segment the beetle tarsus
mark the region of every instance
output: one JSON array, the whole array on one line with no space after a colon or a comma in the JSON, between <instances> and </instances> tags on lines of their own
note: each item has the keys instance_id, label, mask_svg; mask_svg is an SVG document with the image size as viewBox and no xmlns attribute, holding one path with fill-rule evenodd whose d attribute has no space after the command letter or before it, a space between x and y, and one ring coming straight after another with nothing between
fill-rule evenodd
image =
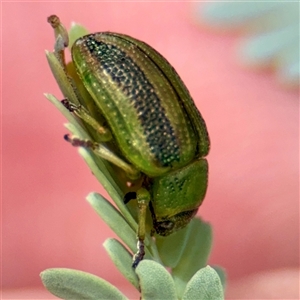
<instances>
[{"instance_id":1,"label":"beetle tarsus","mask_svg":"<svg viewBox=\"0 0 300 300\"><path fill-rule=\"evenodd\" d=\"M77 137L72 137L68 134L66 134L65 133L64 138L67 142L71 143L72 146L77 147L83 147L88 148L94 150L96 146L94 145L97 144L89 140L84 140Z\"/></svg>"},{"instance_id":2,"label":"beetle tarsus","mask_svg":"<svg viewBox=\"0 0 300 300\"><path fill-rule=\"evenodd\" d=\"M66 134L65 133L64 138L67 142L71 142L71 139L69 134Z\"/></svg>"},{"instance_id":3,"label":"beetle tarsus","mask_svg":"<svg viewBox=\"0 0 300 300\"><path fill-rule=\"evenodd\" d=\"M137 193L135 192L130 192L126 193L123 199L124 204L126 204L130 202L132 200L137 198Z\"/></svg>"},{"instance_id":4,"label":"beetle tarsus","mask_svg":"<svg viewBox=\"0 0 300 300\"><path fill-rule=\"evenodd\" d=\"M77 110L78 110L78 106L77 106L73 104L67 99L63 99L62 101L61 99L61 102L64 106L66 108L71 112L73 112Z\"/></svg>"},{"instance_id":5,"label":"beetle tarsus","mask_svg":"<svg viewBox=\"0 0 300 300\"><path fill-rule=\"evenodd\" d=\"M137 243L137 249L138 249L137 253L133 256L133 260L132 267L135 269L138 265L141 260L143 260L145 254L144 245L144 241L140 239L139 239Z\"/></svg>"}]
</instances>

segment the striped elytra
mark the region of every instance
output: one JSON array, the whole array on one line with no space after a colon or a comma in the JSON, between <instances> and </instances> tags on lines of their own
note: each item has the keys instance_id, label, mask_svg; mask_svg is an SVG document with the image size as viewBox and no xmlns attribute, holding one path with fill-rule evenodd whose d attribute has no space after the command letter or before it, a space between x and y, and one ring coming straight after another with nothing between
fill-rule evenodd
<instances>
[{"instance_id":1,"label":"striped elytra","mask_svg":"<svg viewBox=\"0 0 300 300\"><path fill-rule=\"evenodd\" d=\"M85 86L106 119L117 143L125 157L140 170L149 176L159 176L166 173L172 168L179 168L189 163L197 154L199 146L199 135L196 129L195 121L191 121L186 111L184 102L170 79L165 73L163 65L158 65L145 50L126 36L113 33L105 32L87 35L77 40L72 47L72 58L78 73Z\"/></svg>"}]
</instances>

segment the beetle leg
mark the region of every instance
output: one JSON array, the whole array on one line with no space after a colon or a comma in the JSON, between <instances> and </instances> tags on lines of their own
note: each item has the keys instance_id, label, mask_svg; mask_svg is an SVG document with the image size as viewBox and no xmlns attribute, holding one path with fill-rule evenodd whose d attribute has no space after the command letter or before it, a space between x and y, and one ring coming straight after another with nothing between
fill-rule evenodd
<instances>
[{"instance_id":1,"label":"beetle leg","mask_svg":"<svg viewBox=\"0 0 300 300\"><path fill-rule=\"evenodd\" d=\"M66 66L65 59L64 49L68 46L69 42L69 38L68 33L66 29L60 21L60 19L55 15L50 15L47 20L50 24L54 30L55 38L56 39L54 47L54 51L57 55L62 65L62 66Z\"/></svg>"},{"instance_id":2,"label":"beetle leg","mask_svg":"<svg viewBox=\"0 0 300 300\"><path fill-rule=\"evenodd\" d=\"M135 255L134 254L132 267L135 268L138 264L143 258L145 254L144 246L144 242L146 231L146 218L147 208L149 204L150 200L150 193L145 188L141 188L136 192L136 196L138 205L138 230L137 235L138 239L137 246L137 252Z\"/></svg>"},{"instance_id":3,"label":"beetle leg","mask_svg":"<svg viewBox=\"0 0 300 300\"><path fill-rule=\"evenodd\" d=\"M99 133L99 137L101 142L105 142L111 140L112 136L110 130L107 128L103 126L94 118L90 115L86 108L82 105L76 105L72 103L67 99L63 99L61 102L68 110L84 121L97 131L95 132Z\"/></svg>"},{"instance_id":4,"label":"beetle leg","mask_svg":"<svg viewBox=\"0 0 300 300\"><path fill-rule=\"evenodd\" d=\"M125 171L130 179L134 180L140 177L140 172L131 165L127 163L127 162L120 158L107 148L101 144L96 142L94 142L88 139L86 140L79 138L75 136L71 136L67 133L64 137L66 141L70 142L73 146L78 147L83 147L91 150L97 155L101 157L119 167Z\"/></svg>"},{"instance_id":5,"label":"beetle leg","mask_svg":"<svg viewBox=\"0 0 300 300\"><path fill-rule=\"evenodd\" d=\"M62 24L57 16L51 15L48 20L54 30L55 38L54 51L50 52L46 51L47 59L53 74L55 78L65 97L71 102L78 105L80 103L82 103L81 98L73 78L68 74L64 50L68 46L69 42L68 32Z\"/></svg>"},{"instance_id":6,"label":"beetle leg","mask_svg":"<svg viewBox=\"0 0 300 300\"><path fill-rule=\"evenodd\" d=\"M128 202L135 199L136 199L136 192L129 192L127 193L126 193L123 200L124 204L130 203Z\"/></svg>"}]
</instances>

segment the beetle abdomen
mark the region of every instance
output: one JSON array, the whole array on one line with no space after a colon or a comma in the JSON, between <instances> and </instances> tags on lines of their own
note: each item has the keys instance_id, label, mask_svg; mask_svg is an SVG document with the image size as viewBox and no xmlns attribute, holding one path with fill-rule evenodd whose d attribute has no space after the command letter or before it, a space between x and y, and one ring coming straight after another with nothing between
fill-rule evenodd
<instances>
[{"instance_id":1,"label":"beetle abdomen","mask_svg":"<svg viewBox=\"0 0 300 300\"><path fill-rule=\"evenodd\" d=\"M179 167L189 162L194 156L197 143L193 129L181 106L177 95L172 86L156 64L139 48L118 36L114 36L107 33L98 33L86 36L76 41L72 49L73 60L80 75L87 89L106 118L117 141L124 155L135 165L149 176L156 176L164 173L171 167Z\"/></svg>"}]
</instances>

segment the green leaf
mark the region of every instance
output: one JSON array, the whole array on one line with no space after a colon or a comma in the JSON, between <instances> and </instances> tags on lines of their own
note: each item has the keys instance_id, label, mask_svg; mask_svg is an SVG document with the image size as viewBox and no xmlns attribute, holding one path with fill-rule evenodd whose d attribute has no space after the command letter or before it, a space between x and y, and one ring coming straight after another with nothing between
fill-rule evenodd
<instances>
[{"instance_id":1,"label":"green leaf","mask_svg":"<svg viewBox=\"0 0 300 300\"><path fill-rule=\"evenodd\" d=\"M66 98L72 103L78 105L80 104L77 96L71 83L71 79L69 78L68 77L62 65L59 61L55 53L47 51L46 50L46 55L48 62L49 65L53 75L55 78L65 98Z\"/></svg>"},{"instance_id":2,"label":"green leaf","mask_svg":"<svg viewBox=\"0 0 300 300\"><path fill-rule=\"evenodd\" d=\"M124 204L122 192L108 171L104 162L100 159L96 161L95 156L86 149L82 148L79 152L86 162L95 176L103 186L119 209L127 222L136 233L137 229L137 224L136 222Z\"/></svg>"},{"instance_id":3,"label":"green leaf","mask_svg":"<svg viewBox=\"0 0 300 300\"><path fill-rule=\"evenodd\" d=\"M161 260L166 267L172 268L176 267L188 242L189 232L191 229L191 223L183 229L176 232L170 235L165 237L157 235L155 237L157 247Z\"/></svg>"},{"instance_id":4,"label":"green leaf","mask_svg":"<svg viewBox=\"0 0 300 300\"><path fill-rule=\"evenodd\" d=\"M111 238L110 238L105 241L103 245L114 264L123 275L135 288L139 290L139 285L138 278L133 268L132 267L132 256L128 251L120 242L115 239Z\"/></svg>"},{"instance_id":5,"label":"green leaf","mask_svg":"<svg viewBox=\"0 0 300 300\"><path fill-rule=\"evenodd\" d=\"M82 300L85 299L92 300L109 299L114 300L118 299L123 300L127 299L119 290L112 285L106 281L94 275L85 272L74 270L61 268L57 269L48 269L44 271L40 274L42 281L44 285L51 293L60 298L65 299L78 299Z\"/></svg>"},{"instance_id":6,"label":"green leaf","mask_svg":"<svg viewBox=\"0 0 300 300\"><path fill-rule=\"evenodd\" d=\"M271 1L214 1L214 3L206 3L201 5L200 9L196 8L197 14L196 18L200 18L200 23L222 31L238 31L243 33L237 51L240 64L256 70L261 69L270 69L275 71L275 77L282 86L294 89L299 87L300 68L299 53L299 1Z\"/></svg>"},{"instance_id":7,"label":"green leaf","mask_svg":"<svg viewBox=\"0 0 300 300\"><path fill-rule=\"evenodd\" d=\"M224 295L222 285L219 276L215 270L208 266L203 268L196 273L188 283L185 290L183 295L182 300L220 300L224 299Z\"/></svg>"},{"instance_id":8,"label":"green leaf","mask_svg":"<svg viewBox=\"0 0 300 300\"><path fill-rule=\"evenodd\" d=\"M186 246L179 262L177 266L172 269L172 276L173 276L178 295L182 295L184 289L187 283L198 270L206 266L209 255L211 250L212 242L212 233L211 226L207 223L202 222L199 218L195 218L189 223L190 228L188 232L188 238Z\"/></svg>"},{"instance_id":9,"label":"green leaf","mask_svg":"<svg viewBox=\"0 0 300 300\"><path fill-rule=\"evenodd\" d=\"M69 35L69 48L70 50L72 46L75 41L76 40L81 37L88 34L89 33L87 29L83 26L77 23L72 23L71 27L68 33Z\"/></svg>"},{"instance_id":10,"label":"green leaf","mask_svg":"<svg viewBox=\"0 0 300 300\"><path fill-rule=\"evenodd\" d=\"M218 266L211 266L217 273L218 274L222 284L223 288L224 291L226 287L226 273L224 269L222 267Z\"/></svg>"},{"instance_id":11,"label":"green leaf","mask_svg":"<svg viewBox=\"0 0 300 300\"><path fill-rule=\"evenodd\" d=\"M91 193L87 196L87 200L91 205L97 213L104 221L122 240L130 249L132 252L136 252L136 232L132 229L124 218L118 210L107 200L99 194L95 193Z\"/></svg>"},{"instance_id":12,"label":"green leaf","mask_svg":"<svg viewBox=\"0 0 300 300\"><path fill-rule=\"evenodd\" d=\"M101 158L97 156L90 151L84 148L80 148L79 153L84 159L95 176L108 193L112 198L120 210L126 217L130 218L130 215L126 216L126 206L124 206L124 202L122 201L123 193L115 182L113 178L107 168L107 162Z\"/></svg>"},{"instance_id":13,"label":"green leaf","mask_svg":"<svg viewBox=\"0 0 300 300\"><path fill-rule=\"evenodd\" d=\"M141 291L142 299L149 300L166 299L170 300L174 299L178 299L176 293L174 282L171 276L163 266L156 262L149 260L142 260L136 268L136 272L139 278L140 282Z\"/></svg>"}]
</instances>

